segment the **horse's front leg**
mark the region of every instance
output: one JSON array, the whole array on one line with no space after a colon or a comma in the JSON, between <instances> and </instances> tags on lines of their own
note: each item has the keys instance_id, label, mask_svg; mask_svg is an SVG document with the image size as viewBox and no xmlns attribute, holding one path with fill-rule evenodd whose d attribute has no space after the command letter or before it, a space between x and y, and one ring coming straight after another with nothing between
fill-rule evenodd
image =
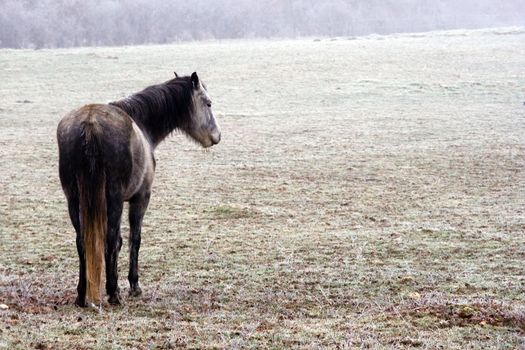
<instances>
[{"instance_id":1,"label":"horse's front leg","mask_svg":"<svg viewBox=\"0 0 525 350\"><path fill-rule=\"evenodd\" d=\"M148 188L147 190L141 191L133 197L131 198L129 208L130 239L129 241L130 247L130 261L128 278L130 285L130 290L129 295L135 297L141 296L142 292L138 282L138 257L141 240L141 228L144 215L150 200L150 191Z\"/></svg>"}]
</instances>

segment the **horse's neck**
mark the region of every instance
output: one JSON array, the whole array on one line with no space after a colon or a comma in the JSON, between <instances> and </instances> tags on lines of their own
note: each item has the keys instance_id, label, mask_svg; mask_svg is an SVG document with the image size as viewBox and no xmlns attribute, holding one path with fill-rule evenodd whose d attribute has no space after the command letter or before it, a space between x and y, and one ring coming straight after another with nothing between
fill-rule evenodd
<instances>
[{"instance_id":1,"label":"horse's neck","mask_svg":"<svg viewBox=\"0 0 525 350\"><path fill-rule=\"evenodd\" d=\"M170 127L167 122L157 115L150 115L144 110L133 104L134 101L127 99L111 103L125 111L140 129L154 150L176 127Z\"/></svg>"},{"instance_id":2,"label":"horse's neck","mask_svg":"<svg viewBox=\"0 0 525 350\"><path fill-rule=\"evenodd\" d=\"M153 145L157 145L174 130L187 123L187 120L191 114L192 92L188 78L180 78L165 83L151 86L129 97L114 103L113 104L124 110L142 129L149 137Z\"/></svg>"},{"instance_id":3,"label":"horse's neck","mask_svg":"<svg viewBox=\"0 0 525 350\"><path fill-rule=\"evenodd\" d=\"M162 121L158 121L154 119L149 119L140 125L141 129L145 134L154 149L177 127L169 127L159 128L157 123L162 124Z\"/></svg>"}]
</instances>

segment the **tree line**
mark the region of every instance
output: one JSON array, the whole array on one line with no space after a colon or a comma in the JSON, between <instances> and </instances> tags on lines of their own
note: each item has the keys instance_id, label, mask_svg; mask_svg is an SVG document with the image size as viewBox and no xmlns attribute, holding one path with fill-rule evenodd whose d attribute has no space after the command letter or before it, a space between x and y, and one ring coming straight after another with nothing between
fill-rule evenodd
<instances>
[{"instance_id":1,"label":"tree line","mask_svg":"<svg viewBox=\"0 0 525 350\"><path fill-rule=\"evenodd\" d=\"M81 46L126 45L211 39L270 37L331 36L352 36L373 33L409 32L456 28L472 28L488 26L524 25L525 4L519 0L497 2L490 0L330 0L322 1L308 0L130 0L0 0L0 47L17 48L47 48Z\"/></svg>"}]
</instances>

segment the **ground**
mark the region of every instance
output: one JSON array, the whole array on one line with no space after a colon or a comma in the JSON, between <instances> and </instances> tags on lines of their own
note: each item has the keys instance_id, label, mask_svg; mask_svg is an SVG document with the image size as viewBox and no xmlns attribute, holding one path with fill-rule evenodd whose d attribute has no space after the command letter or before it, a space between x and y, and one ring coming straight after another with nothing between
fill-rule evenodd
<instances>
[{"instance_id":1,"label":"ground","mask_svg":"<svg viewBox=\"0 0 525 350\"><path fill-rule=\"evenodd\" d=\"M350 38L206 42L155 46L45 50L0 50L0 305L0 348L76 349L253 348L333 348L512 349L525 346L525 75L525 29L515 28ZM65 113L85 103L114 101L151 84L170 79L174 70L183 75L196 70L208 87L222 132L222 142L207 152L177 132L156 149L157 170L151 204L145 218L139 267L143 296L137 300L127 297L128 246L123 247L119 260L120 285L125 303L118 308L104 304L100 312L74 307L78 268L74 237L57 173L56 124ZM123 218L123 236L128 238L127 214Z\"/></svg>"}]
</instances>

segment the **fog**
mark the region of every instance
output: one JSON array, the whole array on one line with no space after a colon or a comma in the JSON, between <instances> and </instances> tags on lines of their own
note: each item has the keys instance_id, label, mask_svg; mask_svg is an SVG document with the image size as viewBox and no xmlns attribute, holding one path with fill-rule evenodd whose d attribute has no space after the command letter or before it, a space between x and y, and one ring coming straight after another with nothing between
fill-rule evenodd
<instances>
[{"instance_id":1,"label":"fog","mask_svg":"<svg viewBox=\"0 0 525 350\"><path fill-rule=\"evenodd\" d=\"M260 38L357 36L374 33L415 32L444 29L472 28L525 25L525 0L498 1L490 0L332 0L325 1L307 0L123 0L0 0L0 47L17 48L45 48L104 45L126 45L152 43L166 43L192 40L242 38Z\"/></svg>"}]
</instances>

